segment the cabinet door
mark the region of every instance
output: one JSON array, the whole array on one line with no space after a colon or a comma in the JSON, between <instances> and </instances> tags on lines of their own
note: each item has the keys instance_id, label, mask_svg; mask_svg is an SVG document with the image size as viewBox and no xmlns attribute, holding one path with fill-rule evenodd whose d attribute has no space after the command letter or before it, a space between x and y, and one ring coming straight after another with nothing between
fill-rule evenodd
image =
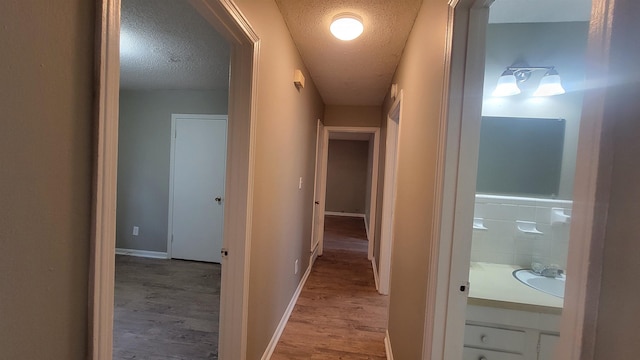
<instances>
[{"instance_id":1,"label":"cabinet door","mask_svg":"<svg viewBox=\"0 0 640 360\"><path fill-rule=\"evenodd\" d=\"M538 360L553 360L553 354L555 350L556 345L559 340L559 335L541 334L540 333L539 344Z\"/></svg>"},{"instance_id":2,"label":"cabinet door","mask_svg":"<svg viewBox=\"0 0 640 360\"><path fill-rule=\"evenodd\" d=\"M523 353L525 348L525 332L520 330L503 329L493 327L467 324L465 328L464 345L479 348L519 353Z\"/></svg>"},{"instance_id":3,"label":"cabinet door","mask_svg":"<svg viewBox=\"0 0 640 360\"><path fill-rule=\"evenodd\" d=\"M472 348L464 347L463 352L463 360L523 360L525 359L523 355L503 352Z\"/></svg>"}]
</instances>

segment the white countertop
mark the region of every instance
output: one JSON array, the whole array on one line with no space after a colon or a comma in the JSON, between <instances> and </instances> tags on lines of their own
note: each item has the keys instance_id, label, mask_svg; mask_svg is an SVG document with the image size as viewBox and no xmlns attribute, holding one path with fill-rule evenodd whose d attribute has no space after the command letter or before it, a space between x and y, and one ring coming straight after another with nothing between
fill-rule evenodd
<instances>
[{"instance_id":1,"label":"white countertop","mask_svg":"<svg viewBox=\"0 0 640 360\"><path fill-rule=\"evenodd\" d=\"M544 293L525 285L512 276L513 271L522 268L515 265L498 264L478 262L472 262L470 268L469 280L470 284L468 303L474 305L488 306L520 310L551 313L560 313L563 306L563 299Z\"/></svg>"}]
</instances>

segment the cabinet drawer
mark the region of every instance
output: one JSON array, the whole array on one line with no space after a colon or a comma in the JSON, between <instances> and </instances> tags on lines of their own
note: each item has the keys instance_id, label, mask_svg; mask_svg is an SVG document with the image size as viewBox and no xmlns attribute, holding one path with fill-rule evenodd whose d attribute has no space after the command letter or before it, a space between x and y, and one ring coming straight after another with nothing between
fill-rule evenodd
<instances>
[{"instance_id":1,"label":"cabinet drawer","mask_svg":"<svg viewBox=\"0 0 640 360\"><path fill-rule=\"evenodd\" d=\"M503 329L476 325L465 325L465 331L464 342L465 346L477 347L485 349L523 353L525 346L525 331Z\"/></svg>"},{"instance_id":2,"label":"cabinet drawer","mask_svg":"<svg viewBox=\"0 0 640 360\"><path fill-rule=\"evenodd\" d=\"M463 360L523 360L525 359L523 355L503 352L473 348L463 347Z\"/></svg>"}]
</instances>

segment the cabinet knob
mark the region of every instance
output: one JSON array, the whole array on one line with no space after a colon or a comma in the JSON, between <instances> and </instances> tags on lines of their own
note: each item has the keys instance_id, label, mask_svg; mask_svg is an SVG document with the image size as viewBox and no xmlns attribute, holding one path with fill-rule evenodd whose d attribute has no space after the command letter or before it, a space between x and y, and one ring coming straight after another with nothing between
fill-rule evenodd
<instances>
[{"instance_id":1,"label":"cabinet knob","mask_svg":"<svg viewBox=\"0 0 640 360\"><path fill-rule=\"evenodd\" d=\"M488 341L488 337L487 335L483 335L480 337L480 341L483 343L487 343ZM486 360L485 358L484 360Z\"/></svg>"},{"instance_id":2,"label":"cabinet knob","mask_svg":"<svg viewBox=\"0 0 640 360\"><path fill-rule=\"evenodd\" d=\"M487 358L483 356L482 356L477 360L487 360Z\"/></svg>"}]
</instances>

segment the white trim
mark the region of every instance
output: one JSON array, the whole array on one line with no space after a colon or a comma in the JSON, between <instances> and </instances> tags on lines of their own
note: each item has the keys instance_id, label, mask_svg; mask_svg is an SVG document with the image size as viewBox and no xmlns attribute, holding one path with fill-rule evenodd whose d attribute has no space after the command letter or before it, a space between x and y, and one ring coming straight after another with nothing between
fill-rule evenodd
<instances>
[{"instance_id":1,"label":"white trim","mask_svg":"<svg viewBox=\"0 0 640 360\"><path fill-rule=\"evenodd\" d=\"M119 84L119 40L120 18L120 0L102 0L97 8L96 34L97 42L95 51L97 80L95 117L96 116L96 134L94 158L94 181L92 227L88 304L89 308L88 319L88 357L95 360L112 360L115 262L113 261L115 254L116 194L117 172Z\"/></svg>"},{"instance_id":2,"label":"white trim","mask_svg":"<svg viewBox=\"0 0 640 360\"><path fill-rule=\"evenodd\" d=\"M322 151L324 144L323 138L324 132L324 125L320 119L317 120L316 135L316 149L315 164L314 185L314 193L313 197L314 201L312 216L311 247L311 252L318 255L318 248L320 239L324 233L324 220L325 210L323 197L321 200L321 192L322 184L325 179L321 178L322 172L322 165L323 151Z\"/></svg>"},{"instance_id":3,"label":"white trim","mask_svg":"<svg viewBox=\"0 0 640 360\"><path fill-rule=\"evenodd\" d=\"M313 266L318 257L318 248L317 246L311 251L310 258L310 267L314 267Z\"/></svg>"},{"instance_id":4,"label":"white trim","mask_svg":"<svg viewBox=\"0 0 640 360\"><path fill-rule=\"evenodd\" d=\"M447 95L443 101L440 119L441 125L439 137L438 162L436 172L438 187L435 195L436 209L433 220L434 226L429 275L422 358L437 360L462 358L464 328L468 291L460 292L460 286L468 283L473 211L475 199L475 185L477 162L477 148L479 140L479 122L475 120L480 116L482 107L481 99L476 95L482 93L484 72L485 35L488 22L488 7L493 0L461 0L450 3L445 66L448 76L442 89Z\"/></svg>"},{"instance_id":5,"label":"white trim","mask_svg":"<svg viewBox=\"0 0 640 360\"><path fill-rule=\"evenodd\" d=\"M313 263L310 263L290 301L264 353L261 359L264 360L269 360L271 357L287 324L290 317L294 309L298 299L311 272Z\"/></svg>"},{"instance_id":6,"label":"white trim","mask_svg":"<svg viewBox=\"0 0 640 360\"><path fill-rule=\"evenodd\" d=\"M162 259L169 259L169 254L166 252L162 252L143 250L133 249L119 248L115 248L115 254L118 255L130 256L147 258Z\"/></svg>"},{"instance_id":7,"label":"white trim","mask_svg":"<svg viewBox=\"0 0 640 360\"><path fill-rule=\"evenodd\" d=\"M394 358L393 354L390 340L389 335L388 329L387 328L386 333L384 339L385 351L387 360L394 360Z\"/></svg>"},{"instance_id":8,"label":"white trim","mask_svg":"<svg viewBox=\"0 0 640 360\"><path fill-rule=\"evenodd\" d=\"M376 127L355 127L333 126L324 126L323 141L321 173L322 183L320 186L320 194L319 198L322 206L324 206L326 198L326 186L329 139L331 133L363 133L373 135L373 162L369 212L370 215L371 227L375 228L377 200L377 194L379 166L380 129ZM368 243L368 259L372 259L374 254L375 232L372 232L370 237L368 234L369 245ZM322 256L323 250L323 239L321 236L318 243L318 254ZM340 216L336 213L333 214ZM329 214L327 211L325 214Z\"/></svg>"},{"instance_id":9,"label":"white trim","mask_svg":"<svg viewBox=\"0 0 640 360\"><path fill-rule=\"evenodd\" d=\"M371 239L369 229L369 225L367 219L366 214L362 217L364 218L365 228L367 240L371 242ZM372 260L373 258L373 253L372 256L368 259Z\"/></svg>"},{"instance_id":10,"label":"white trim","mask_svg":"<svg viewBox=\"0 0 640 360\"><path fill-rule=\"evenodd\" d=\"M403 90L400 90L387 115L387 132L386 136L384 180L381 216L381 228L379 254L379 293L385 295L389 294L391 274L391 264L392 252L394 219L393 215L395 207L397 162L399 150L398 143L400 136L400 129L402 114Z\"/></svg>"},{"instance_id":11,"label":"white trim","mask_svg":"<svg viewBox=\"0 0 640 360\"><path fill-rule=\"evenodd\" d=\"M222 260L223 267L221 283L220 326L218 356L222 359L246 359L248 322L248 299L253 201L257 99L260 40L242 13L232 0L190 0L191 4L231 43L231 73L230 79L227 168L225 195L225 199L237 199L225 202L223 247L229 250L229 255Z\"/></svg>"},{"instance_id":12,"label":"white trim","mask_svg":"<svg viewBox=\"0 0 640 360\"><path fill-rule=\"evenodd\" d=\"M325 211L325 215L336 216L346 217L365 218L365 214L355 213L339 212Z\"/></svg>"},{"instance_id":13,"label":"white trim","mask_svg":"<svg viewBox=\"0 0 640 360\"><path fill-rule=\"evenodd\" d=\"M247 340L248 298L253 182L257 96L257 75L260 44L259 38L232 0L188 0L231 44L231 65L229 107L229 139L227 159L227 176L225 197L236 201L227 201L225 208L224 245L229 251L229 256L223 260L219 346L219 358L246 360ZM120 0L102 0L98 8L96 60L97 84L94 186L89 294L88 339L89 358L96 360L112 360L115 232L118 132L120 10Z\"/></svg>"},{"instance_id":14,"label":"white trim","mask_svg":"<svg viewBox=\"0 0 640 360\"><path fill-rule=\"evenodd\" d=\"M376 263L376 259L374 257L372 260L371 258L372 267L373 271L376 290L379 290L379 276Z\"/></svg>"}]
</instances>

